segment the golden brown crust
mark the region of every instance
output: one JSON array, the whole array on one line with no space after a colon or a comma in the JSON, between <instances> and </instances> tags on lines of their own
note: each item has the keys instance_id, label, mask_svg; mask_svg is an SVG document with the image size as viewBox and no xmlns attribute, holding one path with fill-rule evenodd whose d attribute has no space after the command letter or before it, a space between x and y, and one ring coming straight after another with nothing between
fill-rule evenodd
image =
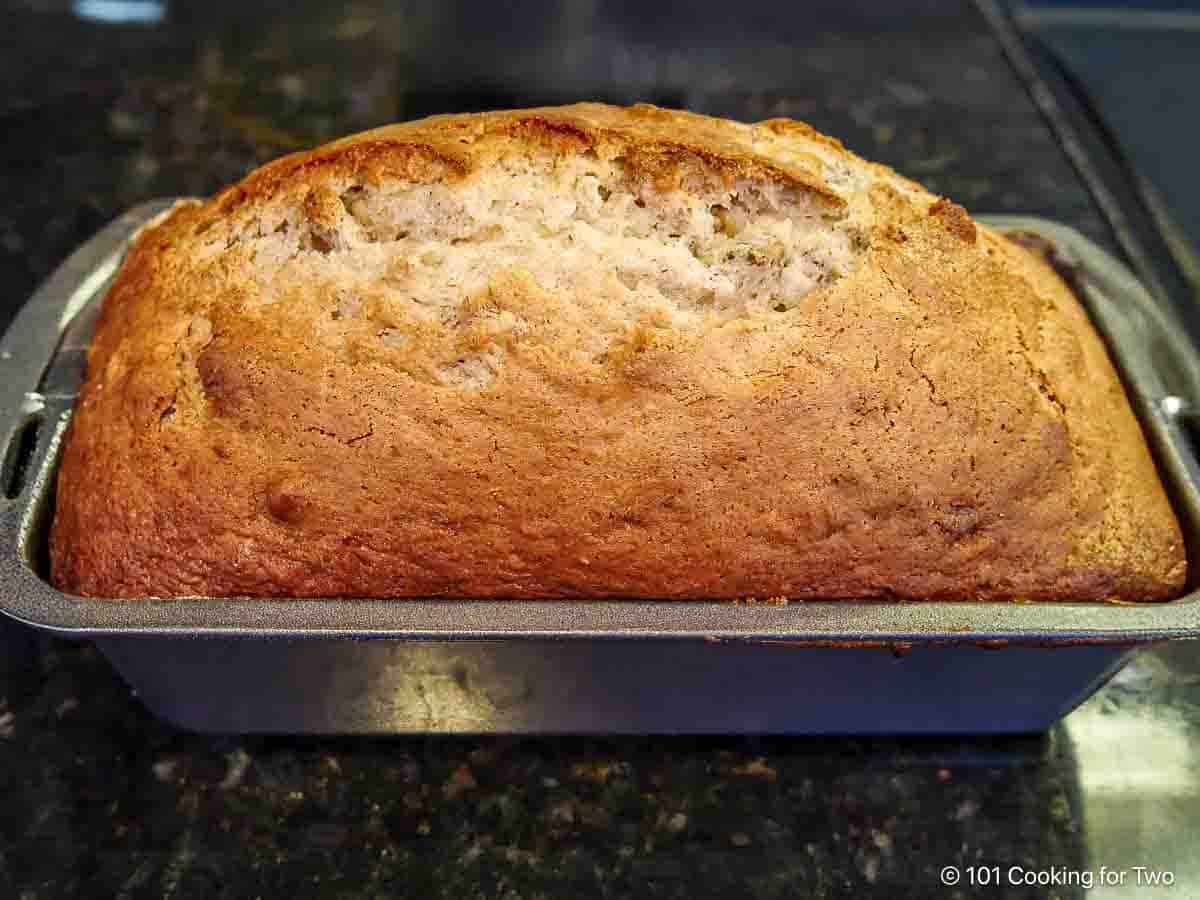
<instances>
[{"instance_id":1,"label":"golden brown crust","mask_svg":"<svg viewBox=\"0 0 1200 900\"><path fill-rule=\"evenodd\" d=\"M186 206L138 239L106 300L60 472L51 550L53 581L67 591L96 596L255 595L259 596L670 597L1165 599L1181 590L1186 569L1181 535L1104 347L1063 282L1033 256L883 167L865 163L805 125L779 119L753 126L643 107L584 106L436 118L384 128L273 162L204 204ZM863 243L858 264L782 313L712 318L688 329L650 315L627 328L605 301L609 287L549 289L520 268L495 272L484 290L460 299L453 329L401 316L383 294L363 293L359 321L339 318L336 284L300 268L269 304L255 275L257 246L237 229L285 204L301 210L315 254L326 253L348 222L343 185L462 184L530 147L555 159L590 153L613 157L656 192L696 192L743 178L801 193L814 208L856 223ZM484 386L446 380L446 361L484 351L502 355L504 370ZM587 356L583 345L598 323L620 335L603 354ZM404 346L378 338L403 325Z\"/></svg>"}]
</instances>

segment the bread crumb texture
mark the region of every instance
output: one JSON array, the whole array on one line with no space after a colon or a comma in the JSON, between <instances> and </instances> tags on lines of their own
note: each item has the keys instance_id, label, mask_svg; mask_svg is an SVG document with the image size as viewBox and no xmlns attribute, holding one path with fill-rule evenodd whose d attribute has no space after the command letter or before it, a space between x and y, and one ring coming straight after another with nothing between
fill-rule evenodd
<instances>
[{"instance_id":1,"label":"bread crumb texture","mask_svg":"<svg viewBox=\"0 0 1200 900\"><path fill-rule=\"evenodd\" d=\"M105 302L60 471L51 549L53 581L67 591L102 597L190 596L553 597L1154 600L1176 595L1185 578L1183 540L1107 353L1069 290L1043 262L891 170L863 161L803 124L782 119L748 125L654 107L581 106L439 117L383 128L273 162L207 202L184 205L138 238Z\"/></svg>"}]
</instances>

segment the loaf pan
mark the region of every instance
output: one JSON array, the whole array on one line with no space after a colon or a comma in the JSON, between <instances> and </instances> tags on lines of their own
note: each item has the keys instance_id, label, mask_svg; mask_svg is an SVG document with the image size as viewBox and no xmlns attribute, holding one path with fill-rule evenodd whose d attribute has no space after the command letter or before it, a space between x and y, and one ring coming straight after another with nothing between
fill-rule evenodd
<instances>
[{"instance_id":1,"label":"loaf pan","mask_svg":"<svg viewBox=\"0 0 1200 900\"><path fill-rule=\"evenodd\" d=\"M66 595L48 583L46 545L60 447L80 383L94 314L135 231L173 203L166 199L134 208L83 246L31 297L0 344L0 443L4 449L0 511L0 610L17 620L57 635L92 638L152 711L189 729L225 732L310 733L489 732L500 733L975 733L1044 729L1092 692L1138 645L1200 635L1200 591L1168 603L798 602L782 605L720 602L199 599L103 602ZM1112 350L1184 529L1191 557L1200 545L1200 472L1188 432L1195 401L1200 398L1200 356L1176 309L1147 293L1122 266L1073 230L1041 219L982 217L997 228L1034 234L1050 244Z\"/></svg>"}]
</instances>

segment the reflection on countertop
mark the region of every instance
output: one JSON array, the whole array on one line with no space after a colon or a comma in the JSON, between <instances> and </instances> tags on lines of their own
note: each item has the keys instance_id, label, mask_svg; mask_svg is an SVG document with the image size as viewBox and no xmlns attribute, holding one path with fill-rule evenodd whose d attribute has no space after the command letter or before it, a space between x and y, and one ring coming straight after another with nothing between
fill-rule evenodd
<instances>
[{"instance_id":1,"label":"reflection on countertop","mask_svg":"<svg viewBox=\"0 0 1200 900\"><path fill-rule=\"evenodd\" d=\"M784 896L920 898L941 895L941 867L994 866L1035 871L1146 867L1172 870L1184 894L1200 881L1195 835L1200 809L1194 759L1200 715L1200 661L1191 643L1143 651L1108 686L1045 736L968 739L707 738L419 739L214 738L181 733L149 716L90 644L53 641L6 622L0 669L0 779L7 802L0 824L0 890L6 896L523 896ZM8 293L0 305L0 325L70 249L124 209L154 196L208 194L267 159L350 131L431 112L587 98L652 101L747 119L786 115L802 118L978 211L1030 213L1064 221L1111 247L1104 223L971 5L910 1L892 4L666 3L635 14L599 4L452 5L432 3L188 3L177 0L26 0L7 15L0 39L0 116L6 139L0 149L0 268ZM1082 897L1083 888L1001 884L986 897ZM462 706L454 681L444 680L445 696L421 702ZM1140 897L1131 883L1090 895ZM954 897L981 892L961 882Z\"/></svg>"},{"instance_id":2,"label":"reflection on countertop","mask_svg":"<svg viewBox=\"0 0 1200 900\"><path fill-rule=\"evenodd\" d=\"M1200 800L1200 647L1189 641L1140 653L1097 694L1068 717L1058 729L1071 744L1079 786L1081 824L1092 868L1102 865L1129 872L1125 885L1098 886L1090 897L1140 897L1148 888L1137 883L1134 866L1172 872L1178 887L1188 893L1200 884L1200 850L1195 839Z\"/></svg>"}]
</instances>

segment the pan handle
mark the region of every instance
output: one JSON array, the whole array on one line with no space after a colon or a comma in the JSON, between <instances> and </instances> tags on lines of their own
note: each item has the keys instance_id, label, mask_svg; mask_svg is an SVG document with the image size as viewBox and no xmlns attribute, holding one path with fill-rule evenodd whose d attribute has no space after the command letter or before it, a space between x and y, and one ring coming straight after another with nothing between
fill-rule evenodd
<instances>
[{"instance_id":1,"label":"pan handle","mask_svg":"<svg viewBox=\"0 0 1200 900\"><path fill-rule=\"evenodd\" d=\"M93 302L105 289L121 263L129 242L136 231L180 202L173 198L149 201L124 213L71 254L26 302L0 340L0 507L18 500L26 488L27 475L33 471L32 461L42 454L48 438L55 430L56 416L46 411L47 398L38 391L43 375L77 313Z\"/></svg>"}]
</instances>

